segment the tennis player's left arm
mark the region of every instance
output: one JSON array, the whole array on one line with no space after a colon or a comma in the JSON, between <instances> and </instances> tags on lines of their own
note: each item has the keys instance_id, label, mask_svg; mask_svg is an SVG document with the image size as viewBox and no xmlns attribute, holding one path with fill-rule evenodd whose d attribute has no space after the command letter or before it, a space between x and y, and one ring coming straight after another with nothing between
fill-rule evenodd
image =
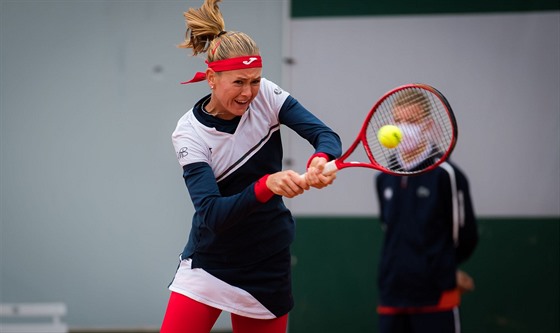
<instances>
[{"instance_id":1,"label":"tennis player's left arm","mask_svg":"<svg viewBox=\"0 0 560 333\"><path fill-rule=\"evenodd\" d=\"M290 128L303 138L307 140L315 149L315 154L311 157L321 153L325 154L331 160L339 157L342 153L342 147L340 138L336 132L326 125L294 98L289 96L283 104L279 114L280 123Z\"/></svg>"}]
</instances>

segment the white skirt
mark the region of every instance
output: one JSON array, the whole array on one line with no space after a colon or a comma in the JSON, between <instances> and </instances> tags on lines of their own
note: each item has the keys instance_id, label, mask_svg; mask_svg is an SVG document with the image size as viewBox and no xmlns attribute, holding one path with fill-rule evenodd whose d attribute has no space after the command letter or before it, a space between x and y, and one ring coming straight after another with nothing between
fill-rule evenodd
<instances>
[{"instance_id":1,"label":"white skirt","mask_svg":"<svg viewBox=\"0 0 560 333\"><path fill-rule=\"evenodd\" d=\"M191 268L192 259L181 260L181 261L169 290L179 293L199 302L218 309L246 317L258 319L273 319L277 317L272 313L248 292L242 289L231 285L217 278L200 268Z\"/></svg>"}]
</instances>

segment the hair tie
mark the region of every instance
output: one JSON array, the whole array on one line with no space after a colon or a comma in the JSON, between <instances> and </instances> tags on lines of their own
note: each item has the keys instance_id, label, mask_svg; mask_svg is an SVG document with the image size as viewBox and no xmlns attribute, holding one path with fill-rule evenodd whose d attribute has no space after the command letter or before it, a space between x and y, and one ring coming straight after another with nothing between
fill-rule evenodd
<instances>
[{"instance_id":1,"label":"hair tie","mask_svg":"<svg viewBox=\"0 0 560 333\"><path fill-rule=\"evenodd\" d=\"M221 40L218 40L215 46L211 51L213 55L214 55L221 42ZM228 33L226 32L228 31L222 31L214 38L218 38L224 34Z\"/></svg>"}]
</instances>

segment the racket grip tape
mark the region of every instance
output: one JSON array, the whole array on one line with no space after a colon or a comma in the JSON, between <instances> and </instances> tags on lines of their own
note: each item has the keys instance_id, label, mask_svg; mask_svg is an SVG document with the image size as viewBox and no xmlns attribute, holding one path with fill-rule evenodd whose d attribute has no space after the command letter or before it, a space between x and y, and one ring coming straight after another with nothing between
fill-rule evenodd
<instances>
[{"instance_id":1,"label":"racket grip tape","mask_svg":"<svg viewBox=\"0 0 560 333\"><path fill-rule=\"evenodd\" d=\"M329 175L335 173L339 170L336 164L336 160L332 160L326 163L322 173L324 174L322 175ZM304 173L299 176L303 179L304 179L306 175L306 173Z\"/></svg>"}]
</instances>

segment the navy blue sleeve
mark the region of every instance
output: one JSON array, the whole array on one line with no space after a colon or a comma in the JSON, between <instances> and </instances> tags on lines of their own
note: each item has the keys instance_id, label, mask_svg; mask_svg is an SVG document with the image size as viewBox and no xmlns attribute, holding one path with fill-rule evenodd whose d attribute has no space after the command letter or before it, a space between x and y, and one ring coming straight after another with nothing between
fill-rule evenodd
<instances>
[{"instance_id":1,"label":"navy blue sleeve","mask_svg":"<svg viewBox=\"0 0 560 333\"><path fill-rule=\"evenodd\" d=\"M383 173L380 173L374 176L374 185L377 196L379 207L379 219L383 229L385 227L384 226L387 222L384 217L385 217L384 210L384 202L382 194L384 182L383 184Z\"/></svg>"},{"instance_id":2,"label":"navy blue sleeve","mask_svg":"<svg viewBox=\"0 0 560 333\"><path fill-rule=\"evenodd\" d=\"M464 217L464 222L459 231L459 243L456 249L456 257L457 263L463 263L472 255L478 243L478 231L476 219L470 193L468 181L465 175L456 167L457 189L462 202Z\"/></svg>"},{"instance_id":3,"label":"navy blue sleeve","mask_svg":"<svg viewBox=\"0 0 560 333\"><path fill-rule=\"evenodd\" d=\"M340 137L336 133L310 112L294 98L289 96L284 103L280 111L279 116L280 123L290 128L303 138L307 140L315 149L315 153L324 153L330 156L331 159L340 157L342 153Z\"/></svg>"},{"instance_id":4,"label":"navy blue sleeve","mask_svg":"<svg viewBox=\"0 0 560 333\"><path fill-rule=\"evenodd\" d=\"M250 214L260 204L256 198L254 190L254 186L249 186L241 192L231 196L223 197L220 192L211 168L207 163L201 162L185 165L183 168L183 176L195 209L196 215L193 219L193 223L205 223L207 228L216 233L227 229L234 225L244 217Z\"/></svg>"}]
</instances>

